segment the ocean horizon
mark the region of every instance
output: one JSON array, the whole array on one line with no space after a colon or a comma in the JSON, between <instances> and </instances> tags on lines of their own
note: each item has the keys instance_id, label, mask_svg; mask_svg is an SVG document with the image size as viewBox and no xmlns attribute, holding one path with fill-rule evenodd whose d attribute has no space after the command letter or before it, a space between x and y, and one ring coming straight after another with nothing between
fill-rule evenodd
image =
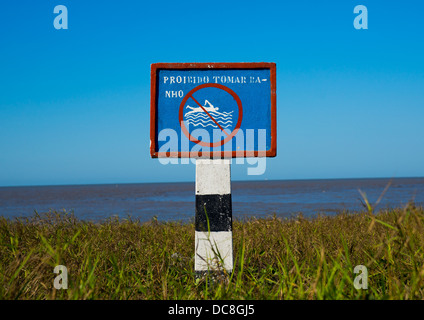
<instances>
[{"instance_id":1,"label":"ocean horizon","mask_svg":"<svg viewBox=\"0 0 424 320\"><path fill-rule=\"evenodd\" d=\"M112 217L126 218L130 217L144 222L155 218L161 221L193 221L195 213L195 182L188 182L121 183L101 184L23 186L0 187L0 215L7 218L26 217L33 216L36 210L39 214L51 210L73 212L76 217L82 220L100 221ZM232 181L232 206L234 219L253 217L261 218L275 215L279 217L290 217L301 213L306 217L318 214L333 214L343 211L364 211L363 200L359 190L365 193L370 203L375 204L387 186L389 186L375 210L406 206L410 201L418 205L424 205L424 177L407 177L405 178L370 178L324 179L273 180L253 181Z\"/></svg>"}]
</instances>

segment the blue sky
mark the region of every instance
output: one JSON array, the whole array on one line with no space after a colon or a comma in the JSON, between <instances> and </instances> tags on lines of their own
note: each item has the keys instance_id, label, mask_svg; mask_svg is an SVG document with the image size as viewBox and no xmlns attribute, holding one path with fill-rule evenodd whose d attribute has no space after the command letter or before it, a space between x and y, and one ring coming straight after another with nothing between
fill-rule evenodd
<instances>
[{"instance_id":1,"label":"blue sky","mask_svg":"<svg viewBox=\"0 0 424 320\"><path fill-rule=\"evenodd\" d=\"M344 178L424 176L424 21L424 3L416 1L239 1L120 1L45 0L41 1L3 1L0 6L0 186L185 181L195 181L195 165L161 165L157 159L150 159L149 151L150 64L156 62L275 62L277 66L277 158L268 159L266 174L259 176L247 176L247 165L232 165L232 180ZM360 3L368 8L368 30L355 30L353 8ZM53 26L55 5L65 5L68 10L68 30L56 30Z\"/></svg>"}]
</instances>

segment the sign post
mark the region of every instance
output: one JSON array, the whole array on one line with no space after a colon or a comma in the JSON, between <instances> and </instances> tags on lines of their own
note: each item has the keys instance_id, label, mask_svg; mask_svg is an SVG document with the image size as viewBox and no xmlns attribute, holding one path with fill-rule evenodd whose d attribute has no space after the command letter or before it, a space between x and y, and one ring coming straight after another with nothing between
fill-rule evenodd
<instances>
[{"instance_id":1,"label":"sign post","mask_svg":"<svg viewBox=\"0 0 424 320\"><path fill-rule=\"evenodd\" d=\"M231 273L233 269L231 174L231 158L262 157L276 157L276 67L275 63L156 63L151 65L151 119L150 152L152 158L196 158L195 273L200 274L215 271Z\"/></svg>"},{"instance_id":2,"label":"sign post","mask_svg":"<svg viewBox=\"0 0 424 320\"><path fill-rule=\"evenodd\" d=\"M231 273L233 266L232 223L231 179L230 166L230 160L226 159L208 160L210 159L196 159L196 196L195 227L195 272L202 274L212 270L222 272Z\"/></svg>"}]
</instances>

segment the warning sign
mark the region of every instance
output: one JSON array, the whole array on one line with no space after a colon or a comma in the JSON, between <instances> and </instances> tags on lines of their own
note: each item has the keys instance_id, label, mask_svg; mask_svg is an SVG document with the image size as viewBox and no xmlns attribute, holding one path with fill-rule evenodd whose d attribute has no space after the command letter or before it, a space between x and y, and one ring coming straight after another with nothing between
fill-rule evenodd
<instances>
[{"instance_id":1,"label":"warning sign","mask_svg":"<svg viewBox=\"0 0 424 320\"><path fill-rule=\"evenodd\" d=\"M201 157L208 153L212 158L218 154L222 157L240 157L263 156L272 157L276 155L276 68L274 63L187 63L175 64L158 63L152 64L151 75L151 140L150 149L152 157Z\"/></svg>"}]
</instances>

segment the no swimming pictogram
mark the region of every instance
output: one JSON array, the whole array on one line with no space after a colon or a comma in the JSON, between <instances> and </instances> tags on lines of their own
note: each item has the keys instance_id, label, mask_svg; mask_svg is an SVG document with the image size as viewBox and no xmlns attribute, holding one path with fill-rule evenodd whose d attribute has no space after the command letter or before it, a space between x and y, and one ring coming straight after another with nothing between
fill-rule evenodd
<instances>
[{"instance_id":1,"label":"no swimming pictogram","mask_svg":"<svg viewBox=\"0 0 424 320\"><path fill-rule=\"evenodd\" d=\"M202 146L211 148L221 146L231 140L237 133L241 126L243 115L243 109L241 100L235 92L229 88L223 85L214 83L207 83L196 87L186 94L180 105L179 114L179 119L182 131L190 140ZM234 123L232 116L233 111L219 111L219 107L214 106L206 98L203 106L193 95L206 88L216 88L225 91L229 97L236 101L238 109L238 116L236 124L232 130L228 130L229 124ZM191 135L186 125L187 123L196 126L200 125L203 127L211 126L220 129L226 136L225 138L217 141L208 142L199 140ZM196 107L191 107L188 103L190 99L195 103Z\"/></svg>"}]
</instances>

